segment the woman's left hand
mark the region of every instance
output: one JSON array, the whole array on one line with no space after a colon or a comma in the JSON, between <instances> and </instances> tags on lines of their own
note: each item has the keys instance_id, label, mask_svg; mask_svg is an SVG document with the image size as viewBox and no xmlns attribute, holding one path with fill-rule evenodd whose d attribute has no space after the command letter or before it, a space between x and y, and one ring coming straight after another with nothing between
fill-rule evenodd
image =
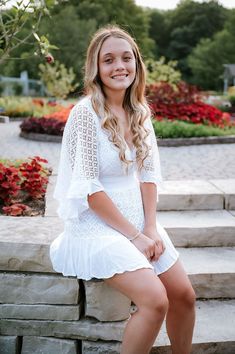
<instances>
[{"instance_id":1,"label":"woman's left hand","mask_svg":"<svg viewBox=\"0 0 235 354\"><path fill-rule=\"evenodd\" d=\"M163 253L165 250L165 246L159 234L158 233L156 228L145 227L143 231L143 234L155 241L155 253L153 257L152 256L151 261L155 261L159 259L159 258Z\"/></svg>"}]
</instances>

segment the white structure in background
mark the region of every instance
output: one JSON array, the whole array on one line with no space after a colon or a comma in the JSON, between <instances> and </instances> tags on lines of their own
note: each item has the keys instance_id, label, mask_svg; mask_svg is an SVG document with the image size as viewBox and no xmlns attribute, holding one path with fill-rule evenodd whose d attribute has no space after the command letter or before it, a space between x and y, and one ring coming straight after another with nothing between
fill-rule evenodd
<instances>
[{"instance_id":1,"label":"white structure in background","mask_svg":"<svg viewBox=\"0 0 235 354\"><path fill-rule=\"evenodd\" d=\"M226 94L229 86L232 84L232 86L235 86L235 64L224 64L224 72L223 76L224 80L224 94Z\"/></svg>"},{"instance_id":2,"label":"white structure in background","mask_svg":"<svg viewBox=\"0 0 235 354\"><path fill-rule=\"evenodd\" d=\"M20 77L21 78L0 76L0 84L1 92L0 90L1 95L6 96L13 95L34 96L41 96L45 95L45 88L43 84L40 80L29 79L27 70L20 73Z\"/></svg>"}]
</instances>

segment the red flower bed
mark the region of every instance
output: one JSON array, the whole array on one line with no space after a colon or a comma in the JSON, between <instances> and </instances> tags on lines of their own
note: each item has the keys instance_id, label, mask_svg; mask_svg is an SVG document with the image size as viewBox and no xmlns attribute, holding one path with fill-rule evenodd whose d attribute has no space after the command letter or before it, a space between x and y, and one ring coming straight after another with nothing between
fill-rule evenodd
<instances>
[{"instance_id":1,"label":"red flower bed","mask_svg":"<svg viewBox=\"0 0 235 354\"><path fill-rule=\"evenodd\" d=\"M69 115L71 109L72 109L73 105L71 105L67 107L63 107L58 111L44 116L44 117L40 118L36 118L32 117L24 120L21 124L20 126L21 130L28 133L31 132L42 134L57 135L62 136L63 134L64 127Z\"/></svg>"},{"instance_id":2,"label":"red flower bed","mask_svg":"<svg viewBox=\"0 0 235 354\"><path fill-rule=\"evenodd\" d=\"M158 120L166 119L173 120L181 120L198 124L204 124L216 126L223 128L230 125L230 115L221 111L213 106L206 104L201 101L200 93L196 87L182 82L179 83L175 89L170 84L162 82L162 83L151 85L148 86L146 92L154 117Z\"/></svg>"},{"instance_id":3,"label":"red flower bed","mask_svg":"<svg viewBox=\"0 0 235 354\"><path fill-rule=\"evenodd\" d=\"M38 118L32 117L26 119L21 123L20 127L23 132L29 133L31 132L41 134L59 135L59 136L63 135L63 131L64 129L65 123L52 118L44 118L46 117Z\"/></svg>"},{"instance_id":4,"label":"red flower bed","mask_svg":"<svg viewBox=\"0 0 235 354\"><path fill-rule=\"evenodd\" d=\"M13 216L26 215L36 215L41 213L35 210L35 206L41 205L44 200L48 178L50 171L42 164L48 161L37 156L20 163L17 167L12 163L4 163L0 162L0 208L4 214Z\"/></svg>"}]
</instances>

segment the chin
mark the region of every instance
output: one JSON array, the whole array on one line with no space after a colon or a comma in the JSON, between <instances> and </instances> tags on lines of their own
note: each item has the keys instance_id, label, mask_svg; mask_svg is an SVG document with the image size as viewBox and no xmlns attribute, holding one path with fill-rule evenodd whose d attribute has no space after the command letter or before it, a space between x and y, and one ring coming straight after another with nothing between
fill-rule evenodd
<instances>
[{"instance_id":1,"label":"chin","mask_svg":"<svg viewBox=\"0 0 235 354\"><path fill-rule=\"evenodd\" d=\"M117 90L125 90L133 83L131 82L126 83L128 82L124 83L122 83L114 85L110 85L110 89Z\"/></svg>"}]
</instances>

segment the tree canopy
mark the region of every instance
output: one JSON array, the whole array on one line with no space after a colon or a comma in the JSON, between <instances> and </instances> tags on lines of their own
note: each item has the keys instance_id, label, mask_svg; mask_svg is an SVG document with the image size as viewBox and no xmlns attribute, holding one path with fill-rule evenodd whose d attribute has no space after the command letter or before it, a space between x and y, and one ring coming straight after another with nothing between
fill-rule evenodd
<instances>
[{"instance_id":1,"label":"tree canopy","mask_svg":"<svg viewBox=\"0 0 235 354\"><path fill-rule=\"evenodd\" d=\"M222 87L222 76L224 69L223 64L235 63L235 48L234 44L235 40L235 9L230 14L229 18L226 22L223 30L216 33L212 38L202 39L199 43L193 50L189 58L189 64L191 68L193 73L194 83L207 89L218 89Z\"/></svg>"},{"instance_id":2,"label":"tree canopy","mask_svg":"<svg viewBox=\"0 0 235 354\"><path fill-rule=\"evenodd\" d=\"M157 61L163 56L169 61L178 61L177 69L181 71L183 79L199 85L203 88L222 88L221 75L223 71L223 64L229 62L235 62L233 47L235 36L234 11L226 9L216 0L205 1L201 3L191 0L181 0L180 4L173 10L165 11L140 7L136 5L134 0L71 0L61 1L57 0L57 5L50 10L51 16L42 16L38 30L40 36L44 36L59 49L52 52L56 59L68 68L73 68L78 83L82 88L83 67L87 46L93 33L99 28L110 23L119 25L131 33L140 47L145 61L151 59ZM26 41L12 51L12 57L18 59L14 61L11 57L0 69L0 74L12 76L18 76L22 70L27 70L31 78L39 78L38 66L42 60L34 55L35 48L31 45L30 41ZM18 38L24 38L32 27L33 19L29 18ZM7 16L10 9L3 12Z\"/></svg>"}]
</instances>

